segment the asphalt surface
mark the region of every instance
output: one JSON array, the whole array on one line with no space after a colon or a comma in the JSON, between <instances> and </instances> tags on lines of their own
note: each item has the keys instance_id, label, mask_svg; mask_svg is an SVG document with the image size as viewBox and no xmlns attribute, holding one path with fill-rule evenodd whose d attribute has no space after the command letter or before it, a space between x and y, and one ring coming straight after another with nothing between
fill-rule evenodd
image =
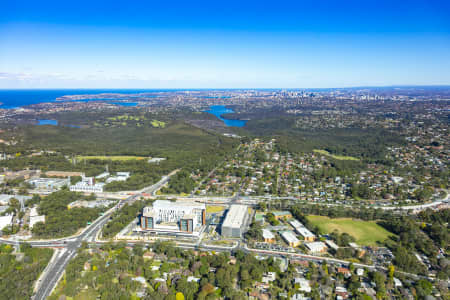
<instances>
[{"instance_id":1,"label":"asphalt surface","mask_svg":"<svg viewBox=\"0 0 450 300\"><path fill-rule=\"evenodd\" d=\"M97 219L78 236L52 240L42 241L29 241L27 243L34 247L49 247L57 249L60 248L60 252L52 259L38 282L38 288L32 299L37 300L42 300L47 298L51 293L57 284L69 262L76 256L78 250L83 242L99 244L96 240L97 235L101 229L108 221L110 217L116 210L120 209L127 203L132 203L145 193L153 194L171 179L169 177L177 172L173 171L169 176L165 176L157 183L140 191L136 194L129 197L125 200L122 200L106 213ZM237 247L229 248L214 247L194 245L193 246L183 245L179 245L180 248L213 251L231 251L239 249L247 253L252 253L264 255L286 257L296 257L313 261L320 262L325 260L330 263L346 265L348 262L330 258L318 257L295 253L290 253L247 248L245 244ZM236 204L240 202L248 202L240 198L241 185L235 196L228 199L228 204ZM449 201L449 194L446 198L418 208L423 209ZM19 242L1 239L0 242L14 245ZM377 268L381 267L365 265L360 265L360 267ZM253 199L256 203L244 203L247 204L255 204L262 199ZM404 273L408 275L418 276L414 274Z\"/></svg>"},{"instance_id":2,"label":"asphalt surface","mask_svg":"<svg viewBox=\"0 0 450 300\"><path fill-rule=\"evenodd\" d=\"M38 284L38 288L32 299L35 300L44 300L49 296L58 282L68 264L76 255L78 250L83 242L94 242L97 235L101 229L108 221L111 215L117 210L122 208L124 204L132 202L141 196L143 192L148 192L152 193L164 185L169 180L170 176L164 176L159 182L143 190L139 193L131 196L124 200L119 201L119 203L102 216L96 220L85 230L81 234L74 238L70 238L51 241L42 241L30 242L28 243L34 247L60 247L64 248L59 256L50 263Z\"/></svg>"}]
</instances>

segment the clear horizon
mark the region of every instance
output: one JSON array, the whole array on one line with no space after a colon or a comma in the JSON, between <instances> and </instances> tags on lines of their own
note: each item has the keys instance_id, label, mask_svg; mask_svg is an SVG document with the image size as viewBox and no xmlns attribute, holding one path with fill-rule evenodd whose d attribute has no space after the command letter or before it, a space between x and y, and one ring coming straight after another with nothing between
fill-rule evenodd
<instances>
[{"instance_id":1,"label":"clear horizon","mask_svg":"<svg viewBox=\"0 0 450 300\"><path fill-rule=\"evenodd\" d=\"M450 4L446 1L380 1L367 3L331 0L323 3L312 3L308 1L256 1L213 3L204 1L159 3L140 1L127 4L110 3L105 1L66 3L50 1L25 1L1 4L0 23L0 89L256 89L297 89L407 86L450 86Z\"/></svg>"},{"instance_id":2,"label":"clear horizon","mask_svg":"<svg viewBox=\"0 0 450 300\"><path fill-rule=\"evenodd\" d=\"M128 88L122 88L94 87L90 88L80 87L66 88L64 87L54 88L4 88L0 87L0 91L2 90L6 91L7 90L309 90L313 89L317 90L324 89L322 90L333 89L355 89L362 88L360 89L369 88L422 88L437 88L441 87L446 88L450 88L450 84L436 85L405 85L399 84L401 85L366 86L362 86L322 87L318 88L310 87L288 87L284 88L278 87L263 88L247 87L238 88L228 87L218 88L212 87L208 88L194 87L186 87L180 88L176 87L170 88L148 88L144 87Z\"/></svg>"}]
</instances>

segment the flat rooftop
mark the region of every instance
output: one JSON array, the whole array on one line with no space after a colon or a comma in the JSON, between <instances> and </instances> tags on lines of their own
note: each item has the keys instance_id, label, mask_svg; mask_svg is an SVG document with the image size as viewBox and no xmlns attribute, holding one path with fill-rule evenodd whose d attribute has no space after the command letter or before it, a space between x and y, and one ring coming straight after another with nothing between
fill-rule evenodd
<instances>
[{"instance_id":1,"label":"flat rooftop","mask_svg":"<svg viewBox=\"0 0 450 300\"><path fill-rule=\"evenodd\" d=\"M222 226L227 227L236 228L240 228L243 224L245 220L245 217L248 212L248 207L245 205L231 205L230 208L227 213L224 221L222 225Z\"/></svg>"},{"instance_id":2,"label":"flat rooftop","mask_svg":"<svg viewBox=\"0 0 450 300\"><path fill-rule=\"evenodd\" d=\"M289 243L298 243L299 241L295 235L292 231L285 231L281 232L282 237Z\"/></svg>"},{"instance_id":3,"label":"flat rooftop","mask_svg":"<svg viewBox=\"0 0 450 300\"><path fill-rule=\"evenodd\" d=\"M189 207L201 209L206 209L206 205L202 203L199 203L191 201L181 201L179 200L177 201L161 200L157 200L153 202L152 207L157 208L164 208L183 207Z\"/></svg>"}]
</instances>

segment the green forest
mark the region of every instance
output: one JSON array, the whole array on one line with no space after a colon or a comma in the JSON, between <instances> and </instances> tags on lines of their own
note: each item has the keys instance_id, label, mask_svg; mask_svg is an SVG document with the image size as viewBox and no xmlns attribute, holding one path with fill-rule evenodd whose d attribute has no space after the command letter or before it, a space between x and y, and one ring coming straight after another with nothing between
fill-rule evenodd
<instances>
[{"instance_id":1,"label":"green forest","mask_svg":"<svg viewBox=\"0 0 450 300\"><path fill-rule=\"evenodd\" d=\"M27 244L22 244L19 253L14 253L12 246L5 244L0 244L0 299L30 299L33 293L33 284L44 269L52 256L53 250L49 249L32 248Z\"/></svg>"},{"instance_id":2,"label":"green forest","mask_svg":"<svg viewBox=\"0 0 450 300\"><path fill-rule=\"evenodd\" d=\"M46 220L44 224L40 222L34 225L32 232L35 237L42 238L52 238L68 236L76 233L81 228L85 227L87 223L96 219L102 211L103 211L107 208L83 208L85 207L68 209L68 204L74 201L87 198L78 193L72 192L64 189L41 198L38 212L42 215L46 215Z\"/></svg>"}]
</instances>

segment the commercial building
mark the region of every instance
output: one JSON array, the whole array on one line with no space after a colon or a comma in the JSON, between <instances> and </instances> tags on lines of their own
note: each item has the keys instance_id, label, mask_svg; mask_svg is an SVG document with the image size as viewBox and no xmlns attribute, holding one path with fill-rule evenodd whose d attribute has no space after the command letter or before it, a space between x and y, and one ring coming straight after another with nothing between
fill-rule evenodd
<instances>
[{"instance_id":1,"label":"commercial building","mask_svg":"<svg viewBox=\"0 0 450 300\"><path fill-rule=\"evenodd\" d=\"M305 243L305 245L311 253L318 253L325 252L327 248L327 246L322 242L312 242L310 243Z\"/></svg>"},{"instance_id":2,"label":"commercial building","mask_svg":"<svg viewBox=\"0 0 450 300\"><path fill-rule=\"evenodd\" d=\"M39 222L44 222L45 224L45 215L39 215L36 206L34 206L30 209L29 218L29 227L32 228L33 228L34 225Z\"/></svg>"},{"instance_id":3,"label":"commercial building","mask_svg":"<svg viewBox=\"0 0 450 300\"><path fill-rule=\"evenodd\" d=\"M31 179L27 181L27 182L35 188L39 190L54 191L61 189L63 186L67 186L71 185L69 179L53 178L39 178L35 179Z\"/></svg>"},{"instance_id":4,"label":"commercial building","mask_svg":"<svg viewBox=\"0 0 450 300\"><path fill-rule=\"evenodd\" d=\"M33 197L29 196L15 195L4 194L0 194L0 205L8 205L11 198L15 198L16 199L20 201L18 202L25 202Z\"/></svg>"},{"instance_id":5,"label":"commercial building","mask_svg":"<svg viewBox=\"0 0 450 300\"><path fill-rule=\"evenodd\" d=\"M8 215L6 216L0 216L0 230L1 230L6 227L12 224L13 215L12 217L12 215Z\"/></svg>"},{"instance_id":6,"label":"commercial building","mask_svg":"<svg viewBox=\"0 0 450 300\"><path fill-rule=\"evenodd\" d=\"M275 241L275 235L270 231L266 229L262 229L262 233L264 241L264 242L269 243L274 243Z\"/></svg>"},{"instance_id":7,"label":"commercial building","mask_svg":"<svg viewBox=\"0 0 450 300\"><path fill-rule=\"evenodd\" d=\"M99 193L103 192L104 183L95 183L95 178L93 177L86 177L83 175L81 181L76 183L75 185L71 185L70 187L70 191L78 192L93 193Z\"/></svg>"},{"instance_id":8,"label":"commercial building","mask_svg":"<svg viewBox=\"0 0 450 300\"><path fill-rule=\"evenodd\" d=\"M311 242L315 240L315 235L310 231L301 223L297 220L295 219L293 219L289 221L289 224L294 227L295 231L302 237L304 241L308 241Z\"/></svg>"},{"instance_id":9,"label":"commercial building","mask_svg":"<svg viewBox=\"0 0 450 300\"><path fill-rule=\"evenodd\" d=\"M188 201L178 201L174 202L166 200L156 200L151 207L145 207L140 218L140 229L144 231L155 231L171 233L182 232L191 233L198 232L203 225L205 225L206 219L206 208L205 204Z\"/></svg>"},{"instance_id":10,"label":"commercial building","mask_svg":"<svg viewBox=\"0 0 450 300\"><path fill-rule=\"evenodd\" d=\"M82 176L83 174L82 172L78 172L62 171L47 171L45 174L46 176L51 177L73 177Z\"/></svg>"},{"instance_id":11,"label":"commercial building","mask_svg":"<svg viewBox=\"0 0 450 300\"><path fill-rule=\"evenodd\" d=\"M231 205L227 213L224 221L221 228L222 235L226 237L230 237L237 238L241 237L245 230L246 223L248 218L248 207L245 205Z\"/></svg>"},{"instance_id":12,"label":"commercial building","mask_svg":"<svg viewBox=\"0 0 450 300\"><path fill-rule=\"evenodd\" d=\"M41 222L45 223L45 215L37 215L35 216L30 216L29 227L29 228L33 228L36 223Z\"/></svg>"},{"instance_id":13,"label":"commercial building","mask_svg":"<svg viewBox=\"0 0 450 300\"><path fill-rule=\"evenodd\" d=\"M287 219L292 218L292 214L288 211L274 211L273 214L275 218L276 219L278 220L283 219Z\"/></svg>"},{"instance_id":14,"label":"commercial building","mask_svg":"<svg viewBox=\"0 0 450 300\"><path fill-rule=\"evenodd\" d=\"M300 245L300 242L292 231L283 231L280 233L282 237L286 242L289 246L294 247L296 247Z\"/></svg>"},{"instance_id":15,"label":"commercial building","mask_svg":"<svg viewBox=\"0 0 450 300\"><path fill-rule=\"evenodd\" d=\"M130 172L118 172L117 171L116 176L112 176L108 178L107 178L105 182L108 183L116 181L126 181L130 176Z\"/></svg>"}]
</instances>

